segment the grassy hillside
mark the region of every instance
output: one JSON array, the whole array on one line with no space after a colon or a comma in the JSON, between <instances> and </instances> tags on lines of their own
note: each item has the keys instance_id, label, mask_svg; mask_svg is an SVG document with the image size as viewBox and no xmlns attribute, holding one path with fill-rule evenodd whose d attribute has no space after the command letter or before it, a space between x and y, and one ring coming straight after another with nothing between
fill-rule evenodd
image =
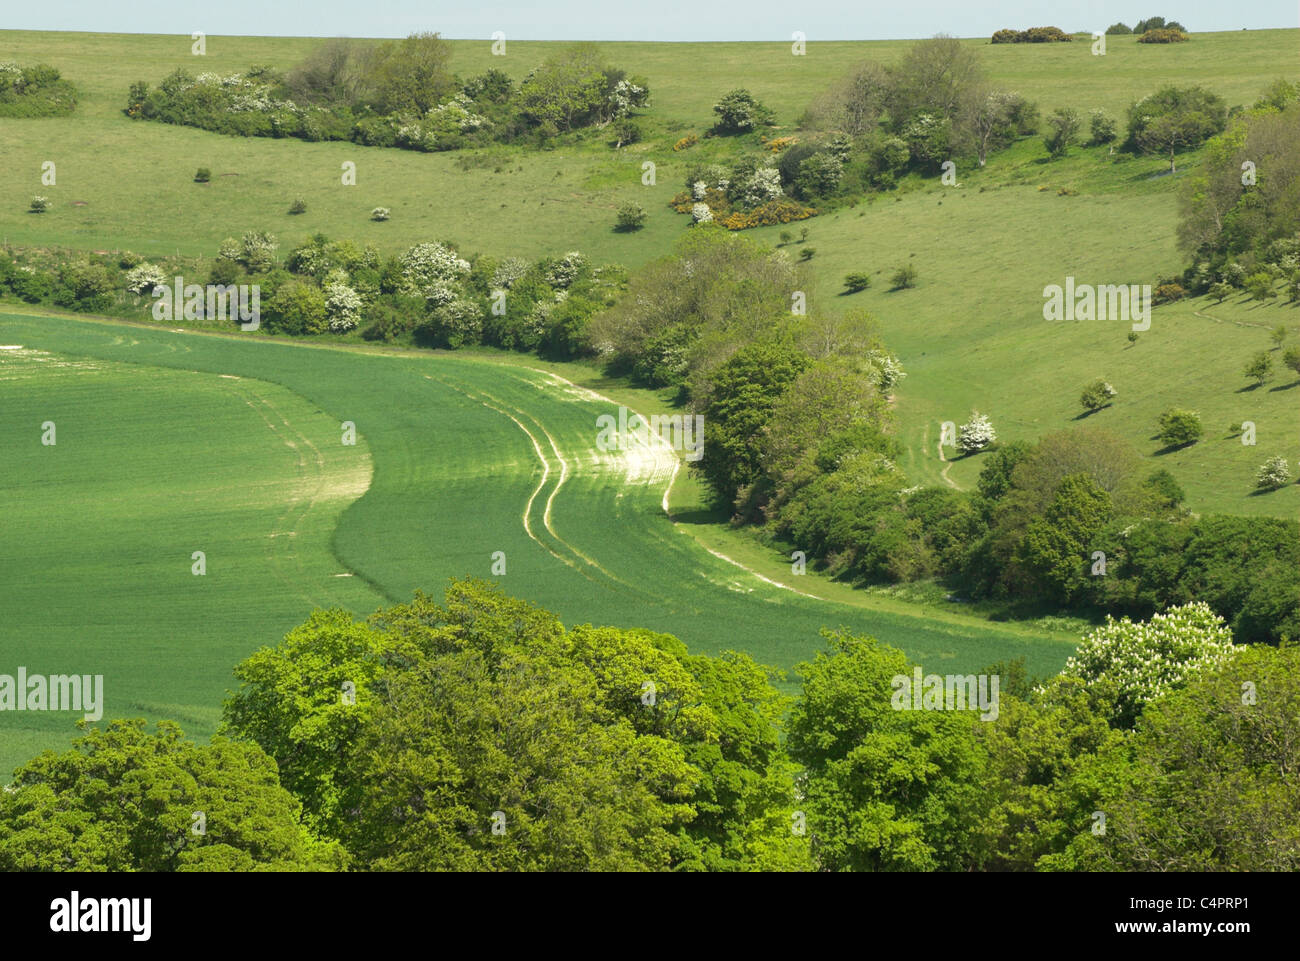
<instances>
[{"instance_id":1,"label":"grassy hillside","mask_svg":"<svg viewBox=\"0 0 1300 961\"><path fill-rule=\"evenodd\" d=\"M602 44L611 62L648 77L653 91L645 142L615 153L598 135L593 142L544 152L512 150L432 155L346 144L231 138L192 129L131 121L121 113L129 84L141 78L155 84L173 70L231 72L264 62L288 69L320 41L308 39L209 37L206 57L192 56L189 37L7 31L0 33L0 57L21 62L46 61L58 66L82 93L76 116L57 120L0 120L0 158L15 175L0 182L0 236L12 243L54 243L93 248L212 254L222 237L259 227L292 238L317 231L371 241L391 250L433 237L455 241L467 250L530 257L577 247L599 259L635 266L663 252L686 221L663 206L677 189L690 153L672 154L671 143L688 132L701 133L712 121L711 106L727 89L743 85L776 110L778 123L791 129L810 100L861 58L892 62L908 47L907 41L812 43L799 58L784 44ZM1103 108L1118 116L1130 102L1166 83L1205 82L1232 104L1248 102L1300 52L1300 31L1278 30L1196 35L1191 43L1164 48L1137 44L1133 37L1109 37L1106 57L1092 57L1089 44L990 45L985 38L966 41L982 50L992 78L1023 93L1044 107ZM520 78L557 44L510 42L506 57L492 57L488 41L456 41L453 66L464 77L496 66ZM637 199L652 213L644 231L626 236L612 233L614 210L622 200ZM39 219L25 213L31 195L40 192L55 200L54 210ZM56 161L59 185L42 188L39 175L43 160ZM356 187L340 186L340 164L349 159L359 167ZM659 166L656 187L641 186L641 163L648 158ZM392 221L371 224L367 214L378 204L393 209ZM308 213L292 218L286 211L296 196L308 200ZM211 185L191 182L197 166L213 169Z\"/></svg>"}]
</instances>

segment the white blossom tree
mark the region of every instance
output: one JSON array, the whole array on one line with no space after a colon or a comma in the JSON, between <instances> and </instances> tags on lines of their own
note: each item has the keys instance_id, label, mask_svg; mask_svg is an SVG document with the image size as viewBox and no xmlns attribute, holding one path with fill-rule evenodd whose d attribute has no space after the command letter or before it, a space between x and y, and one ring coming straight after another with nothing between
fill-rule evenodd
<instances>
[{"instance_id":1,"label":"white blossom tree","mask_svg":"<svg viewBox=\"0 0 1300 961\"><path fill-rule=\"evenodd\" d=\"M988 417L976 411L972 411L970 419L958 429L957 448L962 454L972 454L983 450L996 440L996 435L993 427Z\"/></svg>"}]
</instances>

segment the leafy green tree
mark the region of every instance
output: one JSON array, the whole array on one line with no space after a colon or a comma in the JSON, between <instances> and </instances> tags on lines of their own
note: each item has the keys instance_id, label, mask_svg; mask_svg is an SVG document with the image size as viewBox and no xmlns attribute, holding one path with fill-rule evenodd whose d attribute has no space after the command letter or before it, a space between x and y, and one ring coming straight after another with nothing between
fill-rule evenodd
<instances>
[{"instance_id":1,"label":"leafy green tree","mask_svg":"<svg viewBox=\"0 0 1300 961\"><path fill-rule=\"evenodd\" d=\"M1057 108L1046 120L1049 130L1043 141L1051 158L1055 159L1064 156L1070 146L1077 142L1081 121L1078 113L1071 108Z\"/></svg>"},{"instance_id":2,"label":"leafy green tree","mask_svg":"<svg viewBox=\"0 0 1300 961\"><path fill-rule=\"evenodd\" d=\"M1067 475L1058 487L1053 500L1042 517L1030 523L1020 545L1021 560L1042 586L1043 594L1059 602L1068 603L1082 594L1090 560L1088 545L1110 518L1112 507L1109 495L1086 473Z\"/></svg>"},{"instance_id":3,"label":"leafy green tree","mask_svg":"<svg viewBox=\"0 0 1300 961\"><path fill-rule=\"evenodd\" d=\"M1300 375L1300 347L1293 346L1285 350L1282 356L1282 362L1285 367Z\"/></svg>"},{"instance_id":4,"label":"leafy green tree","mask_svg":"<svg viewBox=\"0 0 1300 961\"><path fill-rule=\"evenodd\" d=\"M808 769L804 786L808 830L818 863L826 871L895 871L970 870L982 866L988 849L984 826L992 800L987 777L988 758L975 739L970 715L960 711L894 710L895 676L913 677L904 654L872 638L825 633L829 649L796 669L803 678L802 692L791 714L788 728L790 755Z\"/></svg>"},{"instance_id":5,"label":"leafy green tree","mask_svg":"<svg viewBox=\"0 0 1300 961\"><path fill-rule=\"evenodd\" d=\"M1255 645L1237 649L1230 661L1191 680L1184 688L1148 703L1131 739L1105 747L1072 781L1090 788L1096 808L1107 813L1106 832L1096 836L1081 823L1078 834L1064 852L1044 859L1040 866L1049 869L1148 872L1261 871L1294 872L1300 868L1300 786L1294 762L1294 744L1300 736L1300 688L1294 682L1300 667L1300 648Z\"/></svg>"},{"instance_id":6,"label":"leafy green tree","mask_svg":"<svg viewBox=\"0 0 1300 961\"><path fill-rule=\"evenodd\" d=\"M451 45L436 33L414 33L402 40L385 42L374 51L367 62L363 83L368 92L368 97L381 113L407 113L421 117L454 93L459 86L449 67L452 51Z\"/></svg>"},{"instance_id":7,"label":"leafy green tree","mask_svg":"<svg viewBox=\"0 0 1300 961\"><path fill-rule=\"evenodd\" d=\"M1245 376L1255 381L1257 386L1261 386L1270 379L1272 372L1272 361L1270 353L1262 350L1249 361L1243 371Z\"/></svg>"},{"instance_id":8,"label":"leafy green tree","mask_svg":"<svg viewBox=\"0 0 1300 961\"><path fill-rule=\"evenodd\" d=\"M578 44L566 48L548 58L521 82L519 90L520 102L525 115L537 124L550 124L560 132L584 126L594 118L604 101L607 84L606 70L595 44Z\"/></svg>"},{"instance_id":9,"label":"leafy green tree","mask_svg":"<svg viewBox=\"0 0 1300 961\"><path fill-rule=\"evenodd\" d=\"M143 719L110 721L104 729L88 729L65 753L46 752L19 768L9 789L0 793L0 871L292 871L341 869L347 861L337 844L315 840L299 819L300 804L278 781L275 763L255 744L235 742L219 737L207 746L185 740L179 726L164 720L151 735Z\"/></svg>"},{"instance_id":10,"label":"leafy green tree","mask_svg":"<svg viewBox=\"0 0 1300 961\"><path fill-rule=\"evenodd\" d=\"M852 273L845 276L844 284L847 291L851 293L856 293L871 287L871 279L869 274L865 273Z\"/></svg>"},{"instance_id":11,"label":"leafy green tree","mask_svg":"<svg viewBox=\"0 0 1300 961\"><path fill-rule=\"evenodd\" d=\"M1103 380L1098 380L1086 387L1081 397L1080 402L1085 411L1091 412L1099 410L1109 405L1117 392L1109 383Z\"/></svg>"},{"instance_id":12,"label":"leafy green tree","mask_svg":"<svg viewBox=\"0 0 1300 961\"><path fill-rule=\"evenodd\" d=\"M1199 146L1211 137L1222 132L1227 124L1227 108L1223 100L1212 92L1196 86L1184 88L1167 86L1135 103L1129 108L1127 147L1148 153L1169 155L1171 172L1175 170L1176 153Z\"/></svg>"},{"instance_id":13,"label":"leafy green tree","mask_svg":"<svg viewBox=\"0 0 1300 961\"><path fill-rule=\"evenodd\" d=\"M726 93L713 107L713 111L718 117L713 129L720 134L735 134L748 132L771 122L772 112L758 101L744 88L736 88Z\"/></svg>"},{"instance_id":14,"label":"leafy green tree","mask_svg":"<svg viewBox=\"0 0 1300 961\"><path fill-rule=\"evenodd\" d=\"M760 479L763 448L763 428L768 422L779 399L810 362L806 354L792 346L769 341L762 341L742 348L720 366L715 373L708 406L704 410L704 455L698 466L707 486L720 504L734 506L741 489Z\"/></svg>"},{"instance_id":15,"label":"leafy green tree","mask_svg":"<svg viewBox=\"0 0 1300 961\"><path fill-rule=\"evenodd\" d=\"M362 867L381 870L596 870L802 868L809 866L807 841L789 831L794 801L793 769L780 744L776 723L784 708L765 672L744 655L690 656L679 640L645 631L582 627L567 631L553 615L479 581L451 582L443 606L418 593L412 603L379 611L363 625L339 611L317 612L277 648L260 651L239 667L241 687L226 706L227 728L265 745L306 800L315 820L343 841Z\"/></svg>"},{"instance_id":16,"label":"leafy green tree","mask_svg":"<svg viewBox=\"0 0 1300 961\"><path fill-rule=\"evenodd\" d=\"M915 287L918 274L917 268L910 264L905 264L897 269L891 277L892 290L901 290Z\"/></svg>"},{"instance_id":17,"label":"leafy green tree","mask_svg":"<svg viewBox=\"0 0 1300 961\"><path fill-rule=\"evenodd\" d=\"M1196 442L1203 435L1203 428L1199 414L1193 411L1177 408L1170 408L1162 412L1158 420L1158 438L1169 447L1181 447Z\"/></svg>"}]
</instances>

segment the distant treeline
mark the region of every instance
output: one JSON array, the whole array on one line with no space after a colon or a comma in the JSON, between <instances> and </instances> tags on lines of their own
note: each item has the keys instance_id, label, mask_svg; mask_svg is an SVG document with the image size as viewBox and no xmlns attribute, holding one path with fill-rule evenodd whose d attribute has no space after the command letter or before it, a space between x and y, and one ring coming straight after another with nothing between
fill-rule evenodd
<instances>
[{"instance_id":1,"label":"distant treeline","mask_svg":"<svg viewBox=\"0 0 1300 961\"><path fill-rule=\"evenodd\" d=\"M595 46L581 43L551 54L518 84L497 68L462 81L450 69L452 46L435 34L424 33L374 46L343 39L321 43L305 61L285 73L265 65L227 76L178 70L153 87L143 80L131 85L125 112L132 118L193 126L221 133L244 136L293 137L311 141L346 140L361 144L441 152L492 143L545 142L574 129L619 123L614 135L623 143L639 137L631 111L648 104L648 83L604 62Z\"/></svg>"}]
</instances>

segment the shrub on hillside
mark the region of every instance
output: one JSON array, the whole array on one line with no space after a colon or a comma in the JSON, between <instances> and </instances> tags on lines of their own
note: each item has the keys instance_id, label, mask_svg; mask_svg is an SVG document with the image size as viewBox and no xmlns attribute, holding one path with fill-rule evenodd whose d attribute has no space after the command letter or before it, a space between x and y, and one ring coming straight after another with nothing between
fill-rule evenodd
<instances>
[{"instance_id":1,"label":"shrub on hillside","mask_svg":"<svg viewBox=\"0 0 1300 961\"><path fill-rule=\"evenodd\" d=\"M737 88L726 93L713 107L713 111L718 117L713 129L717 134L731 134L746 133L770 122L773 113L757 100L745 89Z\"/></svg>"},{"instance_id":2,"label":"shrub on hillside","mask_svg":"<svg viewBox=\"0 0 1300 961\"><path fill-rule=\"evenodd\" d=\"M1098 380L1091 384L1083 391L1080 401L1082 407L1087 411L1097 411L1110 404L1112 399L1116 396L1117 392L1113 386L1104 380Z\"/></svg>"},{"instance_id":3,"label":"shrub on hillside","mask_svg":"<svg viewBox=\"0 0 1300 961\"><path fill-rule=\"evenodd\" d=\"M892 289L897 290L909 289L915 286L918 273L917 269L911 264L907 264L898 268L891 277Z\"/></svg>"},{"instance_id":4,"label":"shrub on hillside","mask_svg":"<svg viewBox=\"0 0 1300 961\"><path fill-rule=\"evenodd\" d=\"M1179 408L1170 408L1161 413L1158 419L1158 438L1169 447L1182 447L1196 442L1203 435L1203 428L1199 414L1193 411Z\"/></svg>"},{"instance_id":5,"label":"shrub on hillside","mask_svg":"<svg viewBox=\"0 0 1300 961\"><path fill-rule=\"evenodd\" d=\"M621 205L618 210L616 220L616 230L620 232L631 232L642 228L646 219L647 214L643 207L637 203L629 201Z\"/></svg>"},{"instance_id":6,"label":"shrub on hillside","mask_svg":"<svg viewBox=\"0 0 1300 961\"><path fill-rule=\"evenodd\" d=\"M59 116L73 113L77 103L75 86L61 78L59 69L43 64L22 67L11 61L0 62L0 118L29 118Z\"/></svg>"},{"instance_id":7,"label":"shrub on hillside","mask_svg":"<svg viewBox=\"0 0 1300 961\"><path fill-rule=\"evenodd\" d=\"M1256 488L1270 490L1281 488L1291 481L1291 473L1287 458L1280 456L1274 456L1267 460L1257 471Z\"/></svg>"},{"instance_id":8,"label":"shrub on hillside","mask_svg":"<svg viewBox=\"0 0 1300 961\"><path fill-rule=\"evenodd\" d=\"M996 433L987 415L982 414L977 411L972 411L970 419L958 429L957 448L964 455L970 455L983 450L996 440Z\"/></svg>"},{"instance_id":9,"label":"shrub on hillside","mask_svg":"<svg viewBox=\"0 0 1300 961\"><path fill-rule=\"evenodd\" d=\"M1164 44L1184 42L1190 38L1187 34L1177 29L1150 29L1137 38L1139 43L1154 44Z\"/></svg>"}]
</instances>

